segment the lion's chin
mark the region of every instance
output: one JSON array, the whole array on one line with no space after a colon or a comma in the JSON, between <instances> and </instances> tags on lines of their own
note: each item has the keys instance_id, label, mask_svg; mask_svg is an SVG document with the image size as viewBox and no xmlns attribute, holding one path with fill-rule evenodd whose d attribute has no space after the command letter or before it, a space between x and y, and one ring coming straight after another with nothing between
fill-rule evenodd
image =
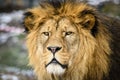
<instances>
[{"instance_id":1,"label":"lion's chin","mask_svg":"<svg viewBox=\"0 0 120 80\"><path fill-rule=\"evenodd\" d=\"M56 58L53 58L46 66L47 72L51 74L58 75L62 75L65 71L67 69L67 65L64 65L59 62Z\"/></svg>"},{"instance_id":2,"label":"lion's chin","mask_svg":"<svg viewBox=\"0 0 120 80\"><path fill-rule=\"evenodd\" d=\"M52 63L50 64L46 67L48 73L57 75L61 75L64 74L64 73L66 69L66 68L61 67L59 64Z\"/></svg>"}]
</instances>

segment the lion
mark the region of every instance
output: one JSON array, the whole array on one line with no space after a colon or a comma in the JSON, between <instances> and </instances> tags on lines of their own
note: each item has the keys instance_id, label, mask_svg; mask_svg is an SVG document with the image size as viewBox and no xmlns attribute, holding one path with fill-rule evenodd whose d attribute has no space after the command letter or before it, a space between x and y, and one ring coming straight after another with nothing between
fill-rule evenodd
<instances>
[{"instance_id":1,"label":"lion","mask_svg":"<svg viewBox=\"0 0 120 80\"><path fill-rule=\"evenodd\" d=\"M85 3L80 2L73 0L49 0L45 1L41 1L40 6L30 9L29 9L25 12L24 23L25 28L28 33L26 42L27 44L29 55L29 64L33 67L35 72L38 77L39 80L120 80L120 25L119 20L112 18L100 13L97 9Z\"/></svg>"}]
</instances>

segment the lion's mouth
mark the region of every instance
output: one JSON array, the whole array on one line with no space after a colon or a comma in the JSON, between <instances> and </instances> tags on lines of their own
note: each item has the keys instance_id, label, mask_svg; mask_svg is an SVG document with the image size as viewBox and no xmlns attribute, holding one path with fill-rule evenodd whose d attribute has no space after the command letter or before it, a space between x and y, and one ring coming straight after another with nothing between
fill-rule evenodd
<instances>
[{"instance_id":1,"label":"lion's mouth","mask_svg":"<svg viewBox=\"0 0 120 80\"><path fill-rule=\"evenodd\" d=\"M64 65L59 62L56 58L53 58L46 66L46 67L51 64L59 65L64 69L68 67L67 63L66 65L65 63Z\"/></svg>"}]
</instances>

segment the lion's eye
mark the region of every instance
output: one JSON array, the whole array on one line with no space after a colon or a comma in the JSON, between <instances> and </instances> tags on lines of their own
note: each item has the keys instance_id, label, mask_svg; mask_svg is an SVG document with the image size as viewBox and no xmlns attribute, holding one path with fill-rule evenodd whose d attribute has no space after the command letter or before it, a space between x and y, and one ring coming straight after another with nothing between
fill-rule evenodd
<instances>
[{"instance_id":1,"label":"lion's eye","mask_svg":"<svg viewBox=\"0 0 120 80\"><path fill-rule=\"evenodd\" d=\"M44 32L42 33L46 36L49 36L51 34L48 32Z\"/></svg>"},{"instance_id":2,"label":"lion's eye","mask_svg":"<svg viewBox=\"0 0 120 80\"><path fill-rule=\"evenodd\" d=\"M73 32L69 31L70 32L66 32L65 35L66 36L73 34Z\"/></svg>"}]
</instances>

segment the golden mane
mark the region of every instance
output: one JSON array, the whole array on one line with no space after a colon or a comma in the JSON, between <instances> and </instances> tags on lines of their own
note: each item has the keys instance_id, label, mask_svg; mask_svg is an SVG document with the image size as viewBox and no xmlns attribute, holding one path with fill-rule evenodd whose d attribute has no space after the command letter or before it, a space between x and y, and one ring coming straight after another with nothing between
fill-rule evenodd
<instances>
[{"instance_id":1,"label":"golden mane","mask_svg":"<svg viewBox=\"0 0 120 80\"><path fill-rule=\"evenodd\" d=\"M56 2L50 3L49 1L47 2L42 2L41 5L35 8L27 10L27 11L25 14L24 24L25 26L29 31L29 33L27 37L27 43L29 54L30 63L34 68L35 71L37 75L40 80L103 80L103 78L107 78L105 79L108 80L107 76L108 77L109 76L111 60L110 57L112 53L112 51L110 45L110 44L112 40L112 34L108 29L108 27L107 27L110 22L108 17L105 17L99 14L96 9L86 4L80 2L72 1L74 2L69 1L65 2L61 2L58 0L57 4ZM40 25L43 25L45 21L46 21L49 19L54 19L57 21L58 21L62 18L67 18L78 27L80 27L79 23L80 24L84 27L80 28L78 28L78 31L82 34L79 34L80 38L82 39L79 44L79 49L76 55L75 54L74 64L65 72L63 76L53 75L48 74L45 69L42 63L39 62L43 60L41 57L42 55L38 53L41 53L41 49L39 48L38 50L38 45L36 45L39 34L38 34L40 27ZM80 54L83 53L84 53L84 55ZM53 4L56 3L57 5Z\"/></svg>"}]
</instances>

